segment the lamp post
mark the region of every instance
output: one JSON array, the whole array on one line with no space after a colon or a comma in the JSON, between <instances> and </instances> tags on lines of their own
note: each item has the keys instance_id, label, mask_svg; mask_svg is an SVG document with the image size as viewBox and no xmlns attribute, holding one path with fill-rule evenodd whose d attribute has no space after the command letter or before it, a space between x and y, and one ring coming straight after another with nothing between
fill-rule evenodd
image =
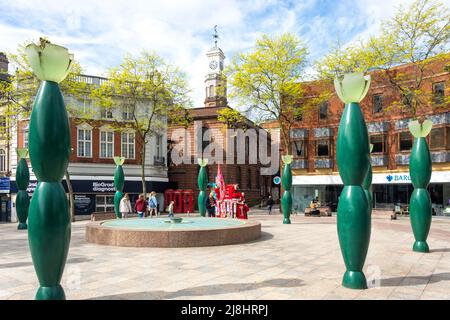
<instances>
[{"instance_id":1,"label":"lamp post","mask_svg":"<svg viewBox=\"0 0 450 320\"><path fill-rule=\"evenodd\" d=\"M27 230L28 227L27 224L29 205L30 204L29 195L27 191L30 179L28 164L26 160L28 156L28 149L17 149L17 154L19 159L16 171L16 181L18 188L18 192L16 198L16 210L19 222L18 229L21 230Z\"/></svg>"},{"instance_id":2,"label":"lamp post","mask_svg":"<svg viewBox=\"0 0 450 320\"><path fill-rule=\"evenodd\" d=\"M293 160L293 155L287 155L282 157L284 164L283 172L282 177L282 185L285 190L281 202L284 217L283 224L291 224L290 216L292 211L292 196L290 190L292 186L292 175L291 164Z\"/></svg>"},{"instance_id":3,"label":"lamp post","mask_svg":"<svg viewBox=\"0 0 450 320\"><path fill-rule=\"evenodd\" d=\"M363 185L370 172L370 153L367 126L358 103L366 96L370 86L370 76L365 76L361 73L352 73L335 79L335 88L339 97L345 104L345 108L341 118L337 141L337 159L339 172L344 184L344 188L340 196L338 207L337 228L342 255L347 269L342 282L343 286L352 289L367 289L367 282L363 270L364 263L366 258L370 240L371 230L371 219L368 200Z\"/></svg>"},{"instance_id":4,"label":"lamp post","mask_svg":"<svg viewBox=\"0 0 450 320\"><path fill-rule=\"evenodd\" d=\"M200 192L198 198L198 202L199 212L202 217L206 217L206 201L207 197L206 192L208 183L208 179L206 171L206 167L208 163L208 159L198 159L198 163L200 166L200 168L198 176L198 184Z\"/></svg>"},{"instance_id":5,"label":"lamp post","mask_svg":"<svg viewBox=\"0 0 450 320\"><path fill-rule=\"evenodd\" d=\"M30 204L29 213L29 245L34 266L40 285L36 295L36 300L65 300L65 294L60 282L63 274L69 247L71 235L71 221L66 193L61 182L68 166L71 148L69 120L59 85L69 73L73 58L66 48L53 44L41 38L40 43L28 45L25 50L30 65L34 73L42 82L35 99L30 121L29 142L30 161L38 183Z\"/></svg>"},{"instance_id":6,"label":"lamp post","mask_svg":"<svg viewBox=\"0 0 450 320\"><path fill-rule=\"evenodd\" d=\"M426 138L432 129L432 121L426 120L421 124L417 121L413 121L409 123L409 127L410 131L414 137L414 144L411 151L409 171L414 189L410 199L410 222L414 233L415 241L413 247L413 251L427 253L429 252L429 247L426 241L431 227L432 215L431 199L427 188L430 182L432 171L432 163L429 149Z\"/></svg>"},{"instance_id":7,"label":"lamp post","mask_svg":"<svg viewBox=\"0 0 450 320\"><path fill-rule=\"evenodd\" d=\"M121 219L122 218L122 214L120 211L120 202L124 196L123 192L125 180L124 174L123 167L122 167L125 161L125 157L114 157L114 161L116 165L116 168L114 178L114 184L116 191L114 199L114 204L115 214L117 219Z\"/></svg>"}]
</instances>

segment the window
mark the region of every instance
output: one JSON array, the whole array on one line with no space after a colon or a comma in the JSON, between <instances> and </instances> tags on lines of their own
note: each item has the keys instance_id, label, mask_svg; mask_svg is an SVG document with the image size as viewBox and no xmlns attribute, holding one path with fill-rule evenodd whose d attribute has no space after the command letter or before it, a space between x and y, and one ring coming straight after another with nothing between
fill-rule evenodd
<instances>
[{"instance_id":1,"label":"window","mask_svg":"<svg viewBox=\"0 0 450 320\"><path fill-rule=\"evenodd\" d=\"M126 105L122 107L122 119L126 121L133 120L133 106L127 105Z\"/></svg>"},{"instance_id":2,"label":"window","mask_svg":"<svg viewBox=\"0 0 450 320\"><path fill-rule=\"evenodd\" d=\"M412 135L408 132L401 132L399 135L399 151L402 152L410 151L412 149L413 141Z\"/></svg>"},{"instance_id":3,"label":"window","mask_svg":"<svg viewBox=\"0 0 450 320\"><path fill-rule=\"evenodd\" d=\"M435 104L441 104L444 102L445 90L445 84L444 82L441 82L433 84L433 99Z\"/></svg>"},{"instance_id":4,"label":"window","mask_svg":"<svg viewBox=\"0 0 450 320\"><path fill-rule=\"evenodd\" d=\"M373 95L373 113L379 113L383 111L383 102L382 95L380 94L377 94Z\"/></svg>"},{"instance_id":5,"label":"window","mask_svg":"<svg viewBox=\"0 0 450 320\"><path fill-rule=\"evenodd\" d=\"M112 110L109 108L102 108L101 111L100 117L103 119L112 119L113 117Z\"/></svg>"},{"instance_id":6,"label":"window","mask_svg":"<svg viewBox=\"0 0 450 320\"><path fill-rule=\"evenodd\" d=\"M215 92L214 87L212 84L209 88L209 97L213 97L215 96Z\"/></svg>"},{"instance_id":7,"label":"window","mask_svg":"<svg viewBox=\"0 0 450 320\"><path fill-rule=\"evenodd\" d=\"M114 212L114 196L112 195L97 195L96 198L96 212Z\"/></svg>"},{"instance_id":8,"label":"window","mask_svg":"<svg viewBox=\"0 0 450 320\"><path fill-rule=\"evenodd\" d=\"M328 106L329 106L327 101L326 101L322 103L321 102L319 114L319 118L320 120L324 120L328 118Z\"/></svg>"},{"instance_id":9,"label":"window","mask_svg":"<svg viewBox=\"0 0 450 320\"><path fill-rule=\"evenodd\" d=\"M23 148L28 149L29 147L29 132L28 128L23 130Z\"/></svg>"},{"instance_id":10,"label":"window","mask_svg":"<svg viewBox=\"0 0 450 320\"><path fill-rule=\"evenodd\" d=\"M293 154L295 158L306 158L306 141L304 140L297 140L292 143L293 148L292 150L292 154Z\"/></svg>"},{"instance_id":11,"label":"window","mask_svg":"<svg viewBox=\"0 0 450 320\"><path fill-rule=\"evenodd\" d=\"M77 132L77 155L78 157L91 158L92 156L92 130L88 129L78 129Z\"/></svg>"},{"instance_id":12,"label":"window","mask_svg":"<svg viewBox=\"0 0 450 320\"><path fill-rule=\"evenodd\" d=\"M163 157L163 135L156 134L156 157L161 158Z\"/></svg>"},{"instance_id":13,"label":"window","mask_svg":"<svg viewBox=\"0 0 450 320\"><path fill-rule=\"evenodd\" d=\"M202 152L206 151L205 150L211 142L209 138L209 140L205 140L205 136L206 132L210 129L207 127L202 127Z\"/></svg>"},{"instance_id":14,"label":"window","mask_svg":"<svg viewBox=\"0 0 450 320\"><path fill-rule=\"evenodd\" d=\"M303 121L303 115L304 111L301 104L300 103L296 103L294 107L294 118L295 120L300 122Z\"/></svg>"},{"instance_id":15,"label":"window","mask_svg":"<svg viewBox=\"0 0 450 320\"><path fill-rule=\"evenodd\" d=\"M5 172L6 170L6 154L4 150L2 149L0 149L0 172Z\"/></svg>"},{"instance_id":16,"label":"window","mask_svg":"<svg viewBox=\"0 0 450 320\"><path fill-rule=\"evenodd\" d=\"M100 131L100 158L113 158L114 152L114 132L108 131Z\"/></svg>"},{"instance_id":17,"label":"window","mask_svg":"<svg viewBox=\"0 0 450 320\"><path fill-rule=\"evenodd\" d=\"M402 102L404 106L410 108L412 107L413 97L413 93L409 92L405 94L402 94Z\"/></svg>"},{"instance_id":18,"label":"window","mask_svg":"<svg viewBox=\"0 0 450 320\"><path fill-rule=\"evenodd\" d=\"M387 146L386 141L387 143L387 137L384 135L372 135L374 136L370 136L370 142L373 146L372 154L373 153L387 153Z\"/></svg>"},{"instance_id":19,"label":"window","mask_svg":"<svg viewBox=\"0 0 450 320\"><path fill-rule=\"evenodd\" d=\"M127 159L135 159L135 134L133 133L128 133L124 132L121 136L121 156L126 158Z\"/></svg>"},{"instance_id":20,"label":"window","mask_svg":"<svg viewBox=\"0 0 450 320\"><path fill-rule=\"evenodd\" d=\"M430 149L434 150L445 149L450 149L450 127L440 127L442 128L438 128L432 129L432 130L430 134Z\"/></svg>"},{"instance_id":21,"label":"window","mask_svg":"<svg viewBox=\"0 0 450 320\"><path fill-rule=\"evenodd\" d=\"M316 156L321 157L329 157L331 156L330 147L330 140L318 140L316 143L317 147L316 150Z\"/></svg>"}]
</instances>

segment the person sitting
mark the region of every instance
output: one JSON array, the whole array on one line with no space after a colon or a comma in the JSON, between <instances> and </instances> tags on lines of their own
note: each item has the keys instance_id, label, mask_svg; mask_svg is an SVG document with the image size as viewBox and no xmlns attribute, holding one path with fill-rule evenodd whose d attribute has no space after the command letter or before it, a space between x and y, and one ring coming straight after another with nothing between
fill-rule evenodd
<instances>
[{"instance_id":1,"label":"person sitting","mask_svg":"<svg viewBox=\"0 0 450 320\"><path fill-rule=\"evenodd\" d=\"M314 198L311 202L310 207L312 209L311 211L311 215L314 216L320 216L320 210L318 208L318 198Z\"/></svg>"}]
</instances>

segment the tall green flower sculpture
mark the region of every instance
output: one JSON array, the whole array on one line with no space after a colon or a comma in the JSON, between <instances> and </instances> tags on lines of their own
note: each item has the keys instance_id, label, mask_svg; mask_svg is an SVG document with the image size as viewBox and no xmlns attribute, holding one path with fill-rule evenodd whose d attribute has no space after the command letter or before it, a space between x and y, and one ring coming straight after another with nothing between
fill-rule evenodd
<instances>
[{"instance_id":1,"label":"tall green flower sculpture","mask_svg":"<svg viewBox=\"0 0 450 320\"><path fill-rule=\"evenodd\" d=\"M29 205L30 204L29 195L27 191L30 179L28 164L26 160L28 156L28 149L17 149L17 154L19 159L18 164L16 171L16 182L19 190L16 197L16 210L19 222L18 229L21 230L25 230L28 228L27 224Z\"/></svg>"},{"instance_id":2,"label":"tall green flower sculpture","mask_svg":"<svg viewBox=\"0 0 450 320\"><path fill-rule=\"evenodd\" d=\"M208 179L206 169L206 167L208 163L208 159L198 159L198 163L200 166L200 168L198 176L198 184L200 192L198 198L198 203L199 211L201 216L204 217L206 216L206 204L207 196L206 192L208 183Z\"/></svg>"},{"instance_id":3,"label":"tall green flower sculpture","mask_svg":"<svg viewBox=\"0 0 450 320\"><path fill-rule=\"evenodd\" d=\"M426 241L429 233L432 219L432 212L430 195L427 190L431 177L432 171L432 165L430 151L426 139L432 128L432 121L426 120L421 124L417 121L412 121L409 125L410 131L414 137L414 144L411 152L410 163L410 174L414 189L410 201L410 220L415 239L413 251L428 253L429 247Z\"/></svg>"},{"instance_id":4,"label":"tall green flower sculpture","mask_svg":"<svg viewBox=\"0 0 450 320\"><path fill-rule=\"evenodd\" d=\"M292 186L292 175L291 164L293 160L293 155L287 155L282 157L283 163L284 161L284 166L282 178L282 185L285 190L281 202L284 218L283 224L291 224L290 216L292 211L292 196L290 190Z\"/></svg>"},{"instance_id":5,"label":"tall green flower sculpture","mask_svg":"<svg viewBox=\"0 0 450 320\"><path fill-rule=\"evenodd\" d=\"M66 109L59 85L69 73L73 58L66 48L52 44L45 40L41 39L38 45L30 44L25 49L29 63L34 73L42 82L36 96L30 120L29 141L29 148L31 165L38 181L37 187L32 198L29 211L29 244L32 258L40 285L35 298L41 300L65 300L65 293L60 283L63 273L68 253L71 235L71 223L67 197L61 182L68 166L71 148L69 121Z\"/></svg>"},{"instance_id":6,"label":"tall green flower sculpture","mask_svg":"<svg viewBox=\"0 0 450 320\"><path fill-rule=\"evenodd\" d=\"M116 191L114 199L114 205L116 217L117 219L121 219L122 215L120 211L120 202L125 194L123 192L125 180L124 172L122 167L125 161L125 157L114 157L114 161L116 165L116 167L114 179L114 184Z\"/></svg>"},{"instance_id":7,"label":"tall green flower sculpture","mask_svg":"<svg viewBox=\"0 0 450 320\"><path fill-rule=\"evenodd\" d=\"M346 105L340 123L337 141L337 161L340 174L344 184L344 188L340 196L338 208L338 233L341 250L347 270L343 278L343 287L355 289L367 289L367 282L365 276L362 271L368 250L371 232L371 219L368 201L363 185L365 180L369 181L370 155L368 133L364 118L358 103L366 96L370 86L370 76L365 76L361 73L353 73L335 79L335 88L339 97Z\"/></svg>"},{"instance_id":8,"label":"tall green flower sculpture","mask_svg":"<svg viewBox=\"0 0 450 320\"><path fill-rule=\"evenodd\" d=\"M367 175L364 181L363 186L368 202L368 209L370 214L372 213L373 201L373 191L372 184L373 176L373 172L371 163L369 163L369 169L367 173ZM372 153L373 147L372 143L370 146L370 153Z\"/></svg>"}]
</instances>

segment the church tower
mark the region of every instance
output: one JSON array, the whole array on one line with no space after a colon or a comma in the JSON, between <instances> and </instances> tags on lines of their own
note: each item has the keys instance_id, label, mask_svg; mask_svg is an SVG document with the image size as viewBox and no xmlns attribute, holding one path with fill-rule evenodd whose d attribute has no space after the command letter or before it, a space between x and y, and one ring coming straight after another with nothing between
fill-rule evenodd
<instances>
[{"instance_id":1,"label":"church tower","mask_svg":"<svg viewBox=\"0 0 450 320\"><path fill-rule=\"evenodd\" d=\"M215 28L214 40L215 38L215 46L207 52L208 62L208 73L206 77L205 84L205 92L206 96L205 103L205 107L223 107L227 106L227 94L226 81L225 77L223 73L225 56L223 52L217 45L218 40L217 25Z\"/></svg>"}]
</instances>

